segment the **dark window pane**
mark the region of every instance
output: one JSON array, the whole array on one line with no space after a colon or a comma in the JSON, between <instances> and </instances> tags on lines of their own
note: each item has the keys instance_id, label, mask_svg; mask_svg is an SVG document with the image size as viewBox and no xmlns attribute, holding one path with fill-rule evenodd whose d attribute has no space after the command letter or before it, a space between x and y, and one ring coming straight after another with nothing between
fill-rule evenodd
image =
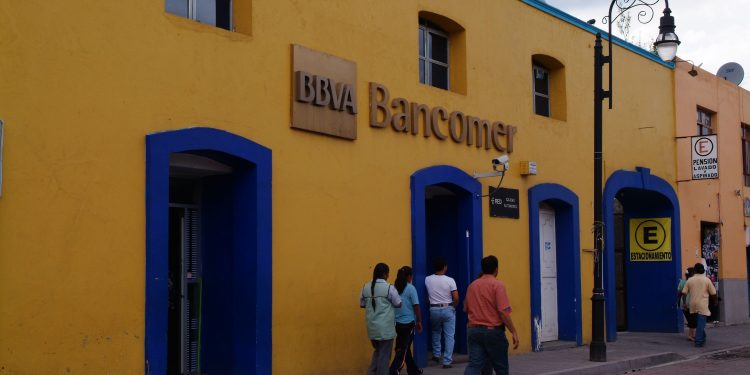
<instances>
[{"instance_id":1,"label":"dark window pane","mask_svg":"<svg viewBox=\"0 0 750 375\"><path fill-rule=\"evenodd\" d=\"M419 77L420 83L426 83L425 74L425 61L421 59L419 59Z\"/></svg>"},{"instance_id":2,"label":"dark window pane","mask_svg":"<svg viewBox=\"0 0 750 375\"><path fill-rule=\"evenodd\" d=\"M536 95L535 96L535 113L538 115L549 117L549 98L544 97Z\"/></svg>"},{"instance_id":3,"label":"dark window pane","mask_svg":"<svg viewBox=\"0 0 750 375\"><path fill-rule=\"evenodd\" d=\"M232 22L231 18L232 14L232 0L216 0L216 26L227 30L231 30L232 26Z\"/></svg>"},{"instance_id":4,"label":"dark window pane","mask_svg":"<svg viewBox=\"0 0 750 375\"><path fill-rule=\"evenodd\" d=\"M165 0L165 10L169 13L187 18L188 16L188 0Z\"/></svg>"},{"instance_id":5,"label":"dark window pane","mask_svg":"<svg viewBox=\"0 0 750 375\"><path fill-rule=\"evenodd\" d=\"M430 33L431 43L431 58L441 62L448 63L448 43L447 38L436 34Z\"/></svg>"},{"instance_id":6,"label":"dark window pane","mask_svg":"<svg viewBox=\"0 0 750 375\"><path fill-rule=\"evenodd\" d=\"M419 30L419 56L424 57L426 57L425 50L425 33L424 31L421 27Z\"/></svg>"},{"instance_id":7,"label":"dark window pane","mask_svg":"<svg viewBox=\"0 0 750 375\"><path fill-rule=\"evenodd\" d=\"M547 72L541 69L534 68L534 88L535 92L540 94L549 95L549 77Z\"/></svg>"},{"instance_id":8,"label":"dark window pane","mask_svg":"<svg viewBox=\"0 0 750 375\"><path fill-rule=\"evenodd\" d=\"M431 66L431 84L432 86L444 89L448 89L448 71L447 67L446 67L432 63Z\"/></svg>"}]
</instances>

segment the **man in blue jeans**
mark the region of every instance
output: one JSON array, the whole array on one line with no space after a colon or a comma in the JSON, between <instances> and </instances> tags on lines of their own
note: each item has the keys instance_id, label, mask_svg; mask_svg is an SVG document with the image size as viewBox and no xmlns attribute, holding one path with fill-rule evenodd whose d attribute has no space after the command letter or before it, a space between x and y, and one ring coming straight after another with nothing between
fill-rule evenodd
<instances>
[{"instance_id":1,"label":"man in blue jeans","mask_svg":"<svg viewBox=\"0 0 750 375\"><path fill-rule=\"evenodd\" d=\"M509 375L508 354L508 343L505 333L506 329L512 333L513 349L518 349L519 339L510 315L512 311L504 283L496 279L498 272L498 259L492 255L482 259L481 263L483 275L469 285L464 303L464 308L468 317L468 326L469 364L465 370L464 375L489 375L494 370L496 375Z\"/></svg>"},{"instance_id":2,"label":"man in blue jeans","mask_svg":"<svg viewBox=\"0 0 750 375\"><path fill-rule=\"evenodd\" d=\"M439 362L442 354L442 368L452 368L452 357L455 340L455 330L456 316L455 307L458 303L459 297L455 280L446 275L447 269L447 264L444 258L438 257L434 262L435 274L426 277L425 281L425 285L427 289L430 306L430 321L432 329L432 345L433 361ZM441 349L441 332L444 337L445 347Z\"/></svg>"},{"instance_id":3,"label":"man in blue jeans","mask_svg":"<svg viewBox=\"0 0 750 375\"><path fill-rule=\"evenodd\" d=\"M682 291L683 294L690 295L690 300L689 305L690 313L695 315L696 321L696 331L694 343L696 347L703 347L706 341L705 328L706 320L711 314L709 307L709 297L712 303L716 303L716 290L712 282L704 275L705 269L702 263L698 263L693 267L694 275L686 283Z\"/></svg>"}]
</instances>

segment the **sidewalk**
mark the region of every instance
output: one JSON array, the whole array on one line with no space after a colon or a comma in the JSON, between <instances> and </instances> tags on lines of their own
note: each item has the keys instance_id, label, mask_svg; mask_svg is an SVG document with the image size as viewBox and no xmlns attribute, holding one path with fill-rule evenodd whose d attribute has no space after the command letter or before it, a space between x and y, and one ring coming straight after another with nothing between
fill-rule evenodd
<instances>
[{"instance_id":1,"label":"sidewalk","mask_svg":"<svg viewBox=\"0 0 750 375\"><path fill-rule=\"evenodd\" d=\"M707 326L707 342L704 348L695 348L692 343L686 340L685 334L625 332L619 333L617 342L607 343L607 362L602 363L590 362L588 346L514 355L510 359L510 373L514 375L569 374L618 374L633 370L686 359L699 357L711 352L750 345L750 323L730 326ZM433 366L424 369L425 375L450 375L463 374L466 363L456 363L451 370Z\"/></svg>"}]
</instances>

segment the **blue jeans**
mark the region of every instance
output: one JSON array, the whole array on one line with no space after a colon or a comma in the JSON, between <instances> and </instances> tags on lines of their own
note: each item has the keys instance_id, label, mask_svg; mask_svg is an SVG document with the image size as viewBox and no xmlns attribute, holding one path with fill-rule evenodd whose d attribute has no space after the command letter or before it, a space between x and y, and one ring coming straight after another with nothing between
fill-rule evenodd
<instances>
[{"instance_id":1,"label":"blue jeans","mask_svg":"<svg viewBox=\"0 0 750 375\"><path fill-rule=\"evenodd\" d=\"M447 365L452 363L452 357L455 341L454 337L455 333L456 313L454 307L430 307L430 318L432 337L432 352L434 357L441 357L441 333L444 335L445 347L442 353L442 363Z\"/></svg>"},{"instance_id":2,"label":"blue jeans","mask_svg":"<svg viewBox=\"0 0 750 375\"><path fill-rule=\"evenodd\" d=\"M705 345L706 339L705 328L707 316L698 313L696 316L696 331L694 343L696 347L701 347Z\"/></svg>"},{"instance_id":3,"label":"blue jeans","mask_svg":"<svg viewBox=\"0 0 750 375\"><path fill-rule=\"evenodd\" d=\"M509 375L508 352L509 345L505 334L505 329L500 327L491 329L484 327L470 327L468 331L469 364L465 370L464 375L472 375L491 374L493 368L496 375Z\"/></svg>"}]
</instances>

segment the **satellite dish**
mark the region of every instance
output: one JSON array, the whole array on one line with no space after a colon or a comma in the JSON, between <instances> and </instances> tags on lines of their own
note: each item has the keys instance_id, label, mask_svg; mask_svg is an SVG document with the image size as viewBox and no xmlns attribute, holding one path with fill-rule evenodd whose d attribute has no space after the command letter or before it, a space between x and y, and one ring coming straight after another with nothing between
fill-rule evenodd
<instances>
[{"instance_id":1,"label":"satellite dish","mask_svg":"<svg viewBox=\"0 0 750 375\"><path fill-rule=\"evenodd\" d=\"M744 69L737 63L732 62L724 64L720 67L716 75L738 85L741 83L744 77Z\"/></svg>"}]
</instances>

